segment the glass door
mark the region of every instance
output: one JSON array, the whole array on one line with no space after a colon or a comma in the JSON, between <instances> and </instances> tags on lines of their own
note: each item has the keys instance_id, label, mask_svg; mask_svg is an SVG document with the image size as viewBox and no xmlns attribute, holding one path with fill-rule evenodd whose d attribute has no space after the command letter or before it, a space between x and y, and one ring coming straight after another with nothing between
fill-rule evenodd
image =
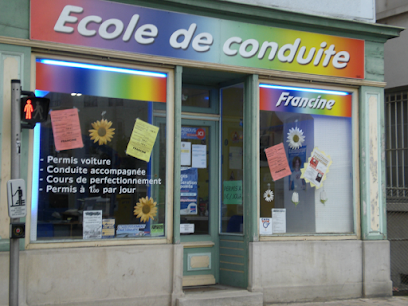
<instances>
[{"instance_id":1,"label":"glass door","mask_svg":"<svg viewBox=\"0 0 408 306\"><path fill-rule=\"evenodd\" d=\"M198 119L182 119L181 136L181 165L180 198L180 239L184 247L183 285L188 286L214 284L218 282L218 198L219 193L218 182L218 161L219 157L218 150L218 122L202 120Z\"/></svg>"},{"instance_id":2,"label":"glass door","mask_svg":"<svg viewBox=\"0 0 408 306\"><path fill-rule=\"evenodd\" d=\"M219 258L219 275L221 284L239 287L246 288L248 283L248 235L245 237L245 227L247 223L245 211L247 207L243 197L244 193L244 113L243 109L244 103L244 83L240 83L231 86L220 88L221 114L221 150L222 158L220 187L221 187L220 211Z\"/></svg>"}]
</instances>

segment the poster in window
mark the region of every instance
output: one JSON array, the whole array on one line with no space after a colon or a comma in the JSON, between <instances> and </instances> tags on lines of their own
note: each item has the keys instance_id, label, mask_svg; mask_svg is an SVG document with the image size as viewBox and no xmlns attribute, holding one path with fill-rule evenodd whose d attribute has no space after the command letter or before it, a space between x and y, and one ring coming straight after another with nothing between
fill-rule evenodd
<instances>
[{"instance_id":1,"label":"poster in window","mask_svg":"<svg viewBox=\"0 0 408 306\"><path fill-rule=\"evenodd\" d=\"M291 174L291 170L290 170L283 143L265 149L265 153L267 158L269 167L273 180L276 181Z\"/></svg>"},{"instance_id":2,"label":"poster in window","mask_svg":"<svg viewBox=\"0 0 408 306\"><path fill-rule=\"evenodd\" d=\"M198 188L197 186L198 182L198 173L197 168L189 168L181 170L180 194L180 215L197 215L197 202Z\"/></svg>"},{"instance_id":3,"label":"poster in window","mask_svg":"<svg viewBox=\"0 0 408 306\"><path fill-rule=\"evenodd\" d=\"M151 153L158 133L159 128L155 126L143 121L138 118L134 126L131 136L131 138L128 144L126 152L129 155L144 161L149 162Z\"/></svg>"},{"instance_id":4,"label":"poster in window","mask_svg":"<svg viewBox=\"0 0 408 306\"><path fill-rule=\"evenodd\" d=\"M75 107L71 109L55 110L50 112L53 133L55 146L57 151L60 151L72 149L81 148L84 146L83 143L78 111Z\"/></svg>"},{"instance_id":5,"label":"poster in window","mask_svg":"<svg viewBox=\"0 0 408 306\"><path fill-rule=\"evenodd\" d=\"M190 166L191 164L191 142L183 142L182 140L181 145L181 166Z\"/></svg>"},{"instance_id":6,"label":"poster in window","mask_svg":"<svg viewBox=\"0 0 408 306\"><path fill-rule=\"evenodd\" d=\"M302 165L306 162L306 146L303 146L298 149L294 149L288 148L289 164L291 168L292 173L289 177L289 190L299 191L301 190L305 190L306 188L306 181L302 178L301 177L301 169Z\"/></svg>"},{"instance_id":7,"label":"poster in window","mask_svg":"<svg viewBox=\"0 0 408 306\"><path fill-rule=\"evenodd\" d=\"M102 210L85 210L87 211L83 211L83 239L101 239L102 237Z\"/></svg>"},{"instance_id":8,"label":"poster in window","mask_svg":"<svg viewBox=\"0 0 408 306\"><path fill-rule=\"evenodd\" d=\"M332 163L331 157L324 152L318 149L319 148L315 148L312 152L311 156L308 161L308 163L305 163L303 169L301 169L302 174L301 178L304 178L308 182L309 182L311 186L318 188L322 187L323 182L326 178L328 171L329 173L329 168Z\"/></svg>"},{"instance_id":9,"label":"poster in window","mask_svg":"<svg viewBox=\"0 0 408 306\"><path fill-rule=\"evenodd\" d=\"M207 167L206 160L207 146L205 145L199 145L193 144L192 147L192 167L197 168L205 168Z\"/></svg>"}]
</instances>

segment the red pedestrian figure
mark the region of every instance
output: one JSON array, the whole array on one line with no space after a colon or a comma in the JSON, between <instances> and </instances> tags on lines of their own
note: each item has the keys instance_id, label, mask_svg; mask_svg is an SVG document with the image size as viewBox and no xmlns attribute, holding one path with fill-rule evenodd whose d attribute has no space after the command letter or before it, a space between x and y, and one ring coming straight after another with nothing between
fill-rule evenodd
<instances>
[{"instance_id":1,"label":"red pedestrian figure","mask_svg":"<svg viewBox=\"0 0 408 306\"><path fill-rule=\"evenodd\" d=\"M32 115L31 114L33 111L33 106L31 104L31 100L27 100L27 103L24 108L24 112L26 112L26 118L24 119L32 119Z\"/></svg>"}]
</instances>

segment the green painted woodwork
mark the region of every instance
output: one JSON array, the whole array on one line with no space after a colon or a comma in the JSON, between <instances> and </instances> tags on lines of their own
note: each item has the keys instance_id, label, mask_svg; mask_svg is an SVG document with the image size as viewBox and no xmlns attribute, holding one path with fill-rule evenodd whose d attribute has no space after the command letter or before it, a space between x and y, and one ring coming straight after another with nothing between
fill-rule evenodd
<instances>
[{"instance_id":1,"label":"green painted woodwork","mask_svg":"<svg viewBox=\"0 0 408 306\"><path fill-rule=\"evenodd\" d=\"M217 274L218 268L218 264L216 259L218 256L218 252L217 248L213 247L207 247L203 248L185 248L183 252L183 276L202 275L206 275L211 274L218 280ZM188 255L195 254L199 255L205 253L210 253L212 258L211 259L212 263L211 264L211 269L205 270L207 269L201 269L193 271L188 271Z\"/></svg>"},{"instance_id":2,"label":"green painted woodwork","mask_svg":"<svg viewBox=\"0 0 408 306\"><path fill-rule=\"evenodd\" d=\"M254 241L259 241L259 236L257 223L258 215L257 182L258 181L257 170L257 162L259 158L259 149L258 142L256 137L259 133L258 129L259 115L259 105L258 100L259 92L258 75L251 75L247 77L245 84L244 97L244 148L243 157L245 161L244 166L244 184L243 188L244 192L243 198L245 203L244 207L245 243L248 250L248 243Z\"/></svg>"},{"instance_id":3,"label":"green painted woodwork","mask_svg":"<svg viewBox=\"0 0 408 306\"><path fill-rule=\"evenodd\" d=\"M218 170L219 168L219 135L218 122L214 121L208 121L196 119L181 119L181 126L209 127L209 135L206 136L207 142L207 149L209 153L207 168L209 172L209 226L208 224L209 231L208 235L184 235L180 234L180 199L178 202L174 202L174 209L178 211L179 215L177 220L179 223L178 227L174 227L174 233L180 238L180 242L197 242L210 241L215 244L211 247L184 248L183 271L183 275L186 276L192 275L213 274L218 283L218 261L219 251L218 247L219 243L218 239L219 209L219 192L218 194L219 178ZM188 254L193 254L195 253L211 253L211 270L206 270L188 271L187 266ZM180 168L175 168L175 172L180 172ZM180 186L177 192L180 196ZM181 143L181 137L177 142ZM218 104L217 99L214 103ZM180 157L177 158L180 162Z\"/></svg>"},{"instance_id":4,"label":"green painted woodwork","mask_svg":"<svg viewBox=\"0 0 408 306\"><path fill-rule=\"evenodd\" d=\"M359 118L360 154L360 196L361 218L362 240L376 240L387 239L386 214L385 169L385 155L383 151L385 146L384 121L384 92L382 88L370 87L363 86L360 91ZM371 96L377 97L377 116L378 120L375 124L378 136L377 141L378 153L371 153L374 138L370 137L369 110L369 100ZM379 226L378 230L372 228L371 222L375 217L370 206L375 204L375 201L378 201ZM375 191L369 182L375 179L375 184L378 185L378 192L373 200L371 192ZM370 153L377 155L377 161L373 161L370 157Z\"/></svg>"},{"instance_id":5,"label":"green painted woodwork","mask_svg":"<svg viewBox=\"0 0 408 306\"><path fill-rule=\"evenodd\" d=\"M384 81L384 44L379 42L365 41L365 79L375 81Z\"/></svg>"},{"instance_id":6,"label":"green painted woodwork","mask_svg":"<svg viewBox=\"0 0 408 306\"><path fill-rule=\"evenodd\" d=\"M173 243L178 244L180 243L180 235L179 231L180 227L180 210L178 205L176 205L180 203L180 175L181 153L181 114L182 92L182 72L183 70L181 66L176 66L174 72L174 161L168 161L174 163L173 170L174 168L173 181Z\"/></svg>"},{"instance_id":7,"label":"green painted woodwork","mask_svg":"<svg viewBox=\"0 0 408 306\"><path fill-rule=\"evenodd\" d=\"M220 235L219 240L220 238L219 251L220 255L219 259L220 263L219 271L220 277L220 284L244 288L246 288L248 284L248 244L242 235ZM244 228L246 228L248 221L244 221Z\"/></svg>"}]
</instances>

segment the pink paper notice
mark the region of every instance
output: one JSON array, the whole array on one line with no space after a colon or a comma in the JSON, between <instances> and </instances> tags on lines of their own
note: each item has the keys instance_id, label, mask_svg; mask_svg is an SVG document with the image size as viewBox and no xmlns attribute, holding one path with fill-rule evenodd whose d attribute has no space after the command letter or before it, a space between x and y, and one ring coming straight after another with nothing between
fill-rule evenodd
<instances>
[{"instance_id":1,"label":"pink paper notice","mask_svg":"<svg viewBox=\"0 0 408 306\"><path fill-rule=\"evenodd\" d=\"M60 110L52 111L50 112L55 145L57 151L67 150L72 149L79 148L83 147L83 144L81 131L78 113L77 109L73 108L73 109Z\"/></svg>"},{"instance_id":2,"label":"pink paper notice","mask_svg":"<svg viewBox=\"0 0 408 306\"><path fill-rule=\"evenodd\" d=\"M268 161L268 163L273 180L276 181L282 178L291 174L291 170L290 170L283 143L265 149L265 153Z\"/></svg>"}]
</instances>

